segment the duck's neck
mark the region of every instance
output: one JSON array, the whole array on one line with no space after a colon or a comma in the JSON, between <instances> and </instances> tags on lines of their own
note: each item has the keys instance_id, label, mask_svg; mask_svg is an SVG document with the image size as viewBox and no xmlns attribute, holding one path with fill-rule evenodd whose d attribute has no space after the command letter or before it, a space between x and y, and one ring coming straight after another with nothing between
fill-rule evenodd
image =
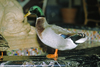
<instances>
[{"instance_id":1,"label":"duck's neck","mask_svg":"<svg viewBox=\"0 0 100 67\"><path fill-rule=\"evenodd\" d=\"M37 15L36 13L37 17L45 17L43 12L41 8L40 7L36 7L37 9Z\"/></svg>"}]
</instances>

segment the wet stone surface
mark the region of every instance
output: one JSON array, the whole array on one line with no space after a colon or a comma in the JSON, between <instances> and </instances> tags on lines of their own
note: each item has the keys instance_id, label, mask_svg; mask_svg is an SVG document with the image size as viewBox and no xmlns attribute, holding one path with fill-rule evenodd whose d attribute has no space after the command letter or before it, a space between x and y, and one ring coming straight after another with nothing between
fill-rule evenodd
<instances>
[{"instance_id":1,"label":"wet stone surface","mask_svg":"<svg viewBox=\"0 0 100 67\"><path fill-rule=\"evenodd\" d=\"M2 62L1 65L3 65L5 67L8 65L12 65L10 66L13 67L13 65L18 66L19 64L19 67L32 67L30 66L37 67L100 67L100 59L99 55L94 55L88 56L84 55L84 56L79 55L81 56L75 55L77 56L71 56L63 57L59 57L57 61L52 60L54 59L50 59L44 58L46 59L39 61L41 60L35 61L36 60L32 61L34 60L20 61L12 61Z\"/></svg>"},{"instance_id":2,"label":"wet stone surface","mask_svg":"<svg viewBox=\"0 0 100 67\"><path fill-rule=\"evenodd\" d=\"M88 49L77 50L63 51L65 52L60 51L62 52L59 51L58 54L59 54L58 59L59 60L55 61L53 59L49 59L45 57L47 56L29 56L29 59L26 59L18 61L14 60L15 61L8 61L10 60L3 62L5 61L1 62L0 63L0 67L2 66L3 67L8 67L8 65L11 65L9 67L100 67L100 47L96 47Z\"/></svg>"}]
</instances>

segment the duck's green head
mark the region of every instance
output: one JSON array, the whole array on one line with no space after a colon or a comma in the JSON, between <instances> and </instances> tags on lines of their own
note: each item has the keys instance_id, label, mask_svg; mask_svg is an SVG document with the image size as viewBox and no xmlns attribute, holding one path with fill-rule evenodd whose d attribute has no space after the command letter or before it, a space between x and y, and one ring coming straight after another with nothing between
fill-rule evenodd
<instances>
[{"instance_id":1,"label":"duck's green head","mask_svg":"<svg viewBox=\"0 0 100 67\"><path fill-rule=\"evenodd\" d=\"M42 10L39 6L34 6L30 8L28 12L24 17L26 17L30 15L30 14L34 14L38 17L44 16L44 14Z\"/></svg>"}]
</instances>

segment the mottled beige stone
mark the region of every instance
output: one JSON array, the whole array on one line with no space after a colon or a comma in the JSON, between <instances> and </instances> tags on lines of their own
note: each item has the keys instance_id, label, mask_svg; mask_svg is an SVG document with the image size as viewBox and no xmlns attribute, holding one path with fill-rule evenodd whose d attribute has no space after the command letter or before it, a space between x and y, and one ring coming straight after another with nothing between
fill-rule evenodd
<instances>
[{"instance_id":1,"label":"mottled beige stone","mask_svg":"<svg viewBox=\"0 0 100 67\"><path fill-rule=\"evenodd\" d=\"M15 0L0 0L0 34L2 34L8 42L10 47L9 51L10 50L22 48L37 47L39 47L39 44L38 44L36 35L35 28L31 26L30 25L27 21L27 18L24 18L24 16L22 8L19 3Z\"/></svg>"},{"instance_id":2,"label":"mottled beige stone","mask_svg":"<svg viewBox=\"0 0 100 67\"><path fill-rule=\"evenodd\" d=\"M0 33L1 33L6 36L17 36L24 35L28 35L31 29L30 25L29 24L28 22L27 24L27 18L24 18L24 16L22 8L19 3L15 0L0 0L0 15L1 13L0 18Z\"/></svg>"}]
</instances>

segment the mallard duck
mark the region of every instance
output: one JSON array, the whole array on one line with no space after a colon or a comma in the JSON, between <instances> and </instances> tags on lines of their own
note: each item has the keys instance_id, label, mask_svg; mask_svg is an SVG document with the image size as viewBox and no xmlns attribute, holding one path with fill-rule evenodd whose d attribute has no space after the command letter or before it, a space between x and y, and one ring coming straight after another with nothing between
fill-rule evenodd
<instances>
[{"instance_id":1,"label":"mallard duck","mask_svg":"<svg viewBox=\"0 0 100 67\"><path fill-rule=\"evenodd\" d=\"M78 46L79 43L82 43L86 41L87 39L86 35L83 33L72 33L68 31L68 30L56 25L51 25L47 23L44 13L43 13L41 8L37 6L33 6L33 8L32 6L28 12L24 17L26 17L31 14L35 14L37 16L36 23L36 32L40 40L46 45L51 47L55 49L55 53L53 54L49 54L45 57L50 58L54 58L52 59L57 60L58 56L57 52L59 51L57 50L62 50L62 51L66 50L70 50L73 49Z\"/></svg>"}]
</instances>

